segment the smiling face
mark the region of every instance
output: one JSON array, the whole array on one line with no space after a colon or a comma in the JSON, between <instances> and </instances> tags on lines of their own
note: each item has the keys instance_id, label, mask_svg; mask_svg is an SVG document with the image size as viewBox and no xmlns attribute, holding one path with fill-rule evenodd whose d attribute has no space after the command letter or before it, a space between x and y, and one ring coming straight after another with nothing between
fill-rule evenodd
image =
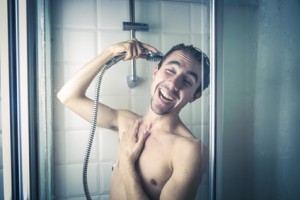
<instances>
[{"instance_id":1,"label":"smiling face","mask_svg":"<svg viewBox=\"0 0 300 200\"><path fill-rule=\"evenodd\" d=\"M181 51L175 51L169 55L160 68L156 68L153 75L153 81L151 91L152 98L151 101L151 107L152 111L159 115L167 114L173 112L179 114L180 110L189 102L193 101L201 96L201 93L196 91L201 82L201 69L198 62L193 58L188 56Z\"/></svg>"}]
</instances>

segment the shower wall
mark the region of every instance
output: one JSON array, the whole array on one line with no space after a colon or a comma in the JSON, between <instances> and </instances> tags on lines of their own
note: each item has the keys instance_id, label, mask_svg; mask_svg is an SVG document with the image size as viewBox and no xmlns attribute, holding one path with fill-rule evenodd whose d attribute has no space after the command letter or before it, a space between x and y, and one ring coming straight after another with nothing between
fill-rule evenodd
<instances>
[{"instance_id":1,"label":"shower wall","mask_svg":"<svg viewBox=\"0 0 300 200\"><path fill-rule=\"evenodd\" d=\"M122 21L129 21L129 8L128 1L120 0L54 0L52 4L52 56L54 97L61 87L72 75L76 71L110 44L130 39L130 32L122 30ZM209 15L209 6L201 4L161 1L136 1L136 22L149 23L149 32L136 32L137 39L150 44L165 52L171 47L178 43L192 44L200 48L209 55ZM85 121L61 105L55 97L53 101L54 111L54 159L53 168L54 180L53 185L54 189L53 196L57 199L85 199L82 184L82 163L89 132L90 125ZM102 83L100 101L112 107L132 110L142 115L146 113L150 99L149 94L152 74L155 63L137 60L137 75L143 80L141 84L131 90L127 87L126 76L130 74L130 62L120 62L105 73ZM90 160L88 177L90 191L94 199L109 199L111 167L116 155L117 135L110 131L98 128L95 136ZM182 119L198 138L202 139L208 147L209 125L209 91L207 90L199 100L187 105L181 114ZM199 190L197 198L208 199L208 179L206 173ZM94 82L88 90L88 96L93 98Z\"/></svg>"}]
</instances>

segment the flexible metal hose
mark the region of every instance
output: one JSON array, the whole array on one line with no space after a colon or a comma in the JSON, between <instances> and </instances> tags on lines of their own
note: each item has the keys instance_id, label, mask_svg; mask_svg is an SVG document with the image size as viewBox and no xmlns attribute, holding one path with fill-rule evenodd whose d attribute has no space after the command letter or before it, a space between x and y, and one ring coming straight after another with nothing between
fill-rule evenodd
<instances>
[{"instance_id":1,"label":"flexible metal hose","mask_svg":"<svg viewBox=\"0 0 300 200\"><path fill-rule=\"evenodd\" d=\"M96 127L97 119L99 97L100 95L100 88L102 79L105 72L105 71L113 65L120 61L124 56L124 53L123 55L119 55L109 60L104 66L99 73L98 77L97 78L95 89L95 96L93 109L93 113L92 120L88 142L84 159L83 168L83 185L86 198L86 199L90 200L92 199L89 191L87 177L88 164L91 150L93 142L94 135Z\"/></svg>"}]
</instances>

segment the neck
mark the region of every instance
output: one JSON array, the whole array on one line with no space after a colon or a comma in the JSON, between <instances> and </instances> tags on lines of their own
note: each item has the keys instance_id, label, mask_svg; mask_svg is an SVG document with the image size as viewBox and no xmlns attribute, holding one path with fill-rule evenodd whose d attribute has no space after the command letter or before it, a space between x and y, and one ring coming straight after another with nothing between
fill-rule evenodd
<instances>
[{"instance_id":1,"label":"neck","mask_svg":"<svg viewBox=\"0 0 300 200\"><path fill-rule=\"evenodd\" d=\"M150 108L148 112L143 118L144 124L150 129L148 130L159 129L164 129L165 131L172 132L178 127L178 125L182 123L180 119L178 114L170 113L162 115L159 115L153 112L151 108Z\"/></svg>"}]
</instances>

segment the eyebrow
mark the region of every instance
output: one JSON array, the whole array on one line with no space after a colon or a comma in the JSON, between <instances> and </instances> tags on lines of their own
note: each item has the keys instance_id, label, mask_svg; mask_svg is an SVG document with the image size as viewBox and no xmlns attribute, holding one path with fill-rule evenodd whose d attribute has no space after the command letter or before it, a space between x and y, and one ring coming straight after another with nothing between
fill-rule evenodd
<instances>
[{"instance_id":1,"label":"eyebrow","mask_svg":"<svg viewBox=\"0 0 300 200\"><path fill-rule=\"evenodd\" d=\"M181 67L180 62L176 61L171 61L166 64L175 65L178 66L176 67L182 68L182 65ZM195 79L197 83L198 80L198 75L192 71L188 71L187 74L193 76Z\"/></svg>"}]
</instances>

